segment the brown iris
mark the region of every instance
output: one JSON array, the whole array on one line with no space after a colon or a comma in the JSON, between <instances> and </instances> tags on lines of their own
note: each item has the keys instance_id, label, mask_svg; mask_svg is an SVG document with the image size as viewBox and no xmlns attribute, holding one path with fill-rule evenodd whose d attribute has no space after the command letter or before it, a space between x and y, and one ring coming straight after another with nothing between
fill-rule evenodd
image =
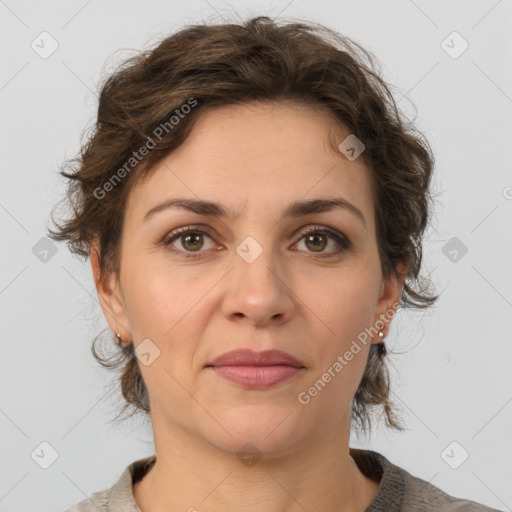
<instances>
[{"instance_id":1,"label":"brown iris","mask_svg":"<svg viewBox=\"0 0 512 512\"><path fill-rule=\"evenodd\" d=\"M191 234L183 235L182 237L182 243L185 249L194 251L197 250L201 249L205 241L201 238L203 235L199 233L195 233L197 234ZM188 242L191 241L191 245L187 246ZM185 241L184 243L183 241L184 239Z\"/></svg>"},{"instance_id":2,"label":"brown iris","mask_svg":"<svg viewBox=\"0 0 512 512\"><path fill-rule=\"evenodd\" d=\"M308 242L312 242L312 247L313 247L315 251L320 247L320 251L324 249L326 244L326 239L325 235L319 234L311 234L306 237L305 242L308 246ZM323 243L318 241L319 238L323 238Z\"/></svg>"}]
</instances>

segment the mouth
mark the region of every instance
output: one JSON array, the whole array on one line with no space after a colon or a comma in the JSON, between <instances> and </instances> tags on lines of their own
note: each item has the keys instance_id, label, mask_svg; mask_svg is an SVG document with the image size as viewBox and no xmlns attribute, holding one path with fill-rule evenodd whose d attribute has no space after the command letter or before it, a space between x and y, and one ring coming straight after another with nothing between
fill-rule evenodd
<instances>
[{"instance_id":1,"label":"mouth","mask_svg":"<svg viewBox=\"0 0 512 512\"><path fill-rule=\"evenodd\" d=\"M286 365L256 366L242 366L230 365L228 366L215 366L207 367L219 376L229 381L237 384L248 389L266 389L277 385L304 372L306 368L300 368Z\"/></svg>"},{"instance_id":2,"label":"mouth","mask_svg":"<svg viewBox=\"0 0 512 512\"><path fill-rule=\"evenodd\" d=\"M279 350L269 350L258 352L248 349L237 349L223 354L207 364L206 367L231 366L263 366L284 365L299 368L304 368L303 364L296 358L290 354Z\"/></svg>"},{"instance_id":3,"label":"mouth","mask_svg":"<svg viewBox=\"0 0 512 512\"><path fill-rule=\"evenodd\" d=\"M272 350L257 352L247 349L242 349L225 353L206 365L204 369L209 369L219 376L229 381L237 384L247 389L267 389L305 372L305 368L299 360L290 354L282 351Z\"/></svg>"}]
</instances>

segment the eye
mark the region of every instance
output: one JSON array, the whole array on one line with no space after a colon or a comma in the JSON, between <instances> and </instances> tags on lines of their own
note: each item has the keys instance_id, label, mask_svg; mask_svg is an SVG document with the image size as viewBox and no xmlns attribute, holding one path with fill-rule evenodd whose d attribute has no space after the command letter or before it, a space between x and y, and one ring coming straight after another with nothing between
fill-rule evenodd
<instances>
[{"instance_id":1,"label":"eye","mask_svg":"<svg viewBox=\"0 0 512 512\"><path fill-rule=\"evenodd\" d=\"M205 236L212 239L209 233L194 226L188 226L186 227L178 228L169 234L169 236L164 239L163 243L165 247L174 252L185 252L187 257L192 257L192 258L200 256L200 254L193 254L199 252L204 245L204 240L201 238ZM172 248L173 242L178 239L183 249L178 249Z\"/></svg>"},{"instance_id":2,"label":"eye","mask_svg":"<svg viewBox=\"0 0 512 512\"><path fill-rule=\"evenodd\" d=\"M312 226L304 229L300 231L300 238L295 245L304 240L308 252L319 254L319 257L327 257L335 255L351 248L352 244L344 235L330 228L322 226ZM213 241L212 235L207 231L194 226L186 226L175 230L168 235L162 242L167 249L173 252L184 253L185 257L192 258L196 258L201 256L201 251L204 247L204 236ZM335 247L330 251L324 251L328 243L329 239L334 240ZM176 248L173 243L178 240L182 248Z\"/></svg>"},{"instance_id":3,"label":"eye","mask_svg":"<svg viewBox=\"0 0 512 512\"><path fill-rule=\"evenodd\" d=\"M352 245L350 241L342 234L333 229L322 226L313 226L301 230L300 234L301 238L297 243L304 241L305 246L313 252L319 254L320 257L329 257L341 253L342 251L350 249ZM329 237L335 241L335 248L330 251L323 251L328 244Z\"/></svg>"}]
</instances>

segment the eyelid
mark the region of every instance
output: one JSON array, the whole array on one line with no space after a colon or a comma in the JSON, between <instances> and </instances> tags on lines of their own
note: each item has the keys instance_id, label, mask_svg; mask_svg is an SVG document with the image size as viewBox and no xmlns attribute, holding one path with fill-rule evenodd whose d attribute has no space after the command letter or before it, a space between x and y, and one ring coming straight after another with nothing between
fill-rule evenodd
<instances>
[{"instance_id":1,"label":"eyelid","mask_svg":"<svg viewBox=\"0 0 512 512\"><path fill-rule=\"evenodd\" d=\"M343 248L336 250L329 253L325 253L325 258L329 255L333 256L345 251L351 249L353 245L351 241L344 233L337 230L328 226L322 225L310 225L301 229L298 233L299 237L296 243L300 242L303 238L309 234L313 234L318 233L327 235L334 239L338 245ZM322 257L323 253L319 253L319 256ZM316 253L310 253L314 255Z\"/></svg>"},{"instance_id":2,"label":"eyelid","mask_svg":"<svg viewBox=\"0 0 512 512\"><path fill-rule=\"evenodd\" d=\"M310 252L313 257L326 258L335 256L352 248L352 243L348 237L342 232L328 226L316 224L312 224L304 227L297 231L293 236L294 239L297 238L293 245L299 243L303 238L309 234L313 234L317 233L327 235L333 239L338 246L336 250L325 253L316 253ZM183 254L187 257L200 257L199 255L205 251L185 251L178 249L170 248L175 240L188 233L194 233L205 234L214 240L215 236L212 229L207 226L199 225L187 225L175 229L165 235L161 243L170 251Z\"/></svg>"},{"instance_id":3,"label":"eyelid","mask_svg":"<svg viewBox=\"0 0 512 512\"><path fill-rule=\"evenodd\" d=\"M196 233L205 234L214 240L215 236L212 229L206 226L198 225L188 225L179 227L166 234L163 238L161 243L166 246L171 245L171 241L179 239L179 237L188 233ZM182 250L178 252L183 252Z\"/></svg>"}]
</instances>

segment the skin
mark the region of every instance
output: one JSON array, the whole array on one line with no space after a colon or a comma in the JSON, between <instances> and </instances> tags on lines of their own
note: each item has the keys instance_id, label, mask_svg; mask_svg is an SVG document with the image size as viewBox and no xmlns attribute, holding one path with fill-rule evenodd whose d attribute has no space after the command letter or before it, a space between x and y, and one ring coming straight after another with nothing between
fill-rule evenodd
<instances>
[{"instance_id":1,"label":"skin","mask_svg":"<svg viewBox=\"0 0 512 512\"><path fill-rule=\"evenodd\" d=\"M203 112L186 142L157 165L149 177L131 191L125 212L119 273L101 277L94 250L91 262L100 302L110 327L137 346L148 337L161 353L150 365L138 364L149 392L157 462L151 471L134 486L134 496L142 511L171 510L230 511L273 512L313 510L364 511L376 494L379 484L363 475L349 453L350 405L362 377L371 343L379 343L378 336L369 340L353 358L306 406L298 402L298 394L309 389L363 331L395 307L402 293L403 280L393 276L383 280L377 248L370 172L361 158L351 161L328 146L329 134L339 143L350 133L324 110L288 102L274 103L255 102ZM267 390L250 390L228 381L203 366L222 353L244 346L257 351L276 348L296 356L306 368L299 375ZM143 223L144 214L161 201L178 197L215 201L239 214L236 219L210 217L178 208L164 210ZM367 226L346 208L294 218L282 218L283 209L296 200L327 198L340 195L362 211ZM349 238L351 247L336 254L337 242L329 235L320 235L318 249L297 231L318 225L332 228ZM188 242L183 235L166 248L162 242L172 231L185 225L212 231ZM238 255L235 248L251 235L264 251L251 264ZM248 467L235 455L248 441L257 447L262 459Z\"/></svg>"}]
</instances>

